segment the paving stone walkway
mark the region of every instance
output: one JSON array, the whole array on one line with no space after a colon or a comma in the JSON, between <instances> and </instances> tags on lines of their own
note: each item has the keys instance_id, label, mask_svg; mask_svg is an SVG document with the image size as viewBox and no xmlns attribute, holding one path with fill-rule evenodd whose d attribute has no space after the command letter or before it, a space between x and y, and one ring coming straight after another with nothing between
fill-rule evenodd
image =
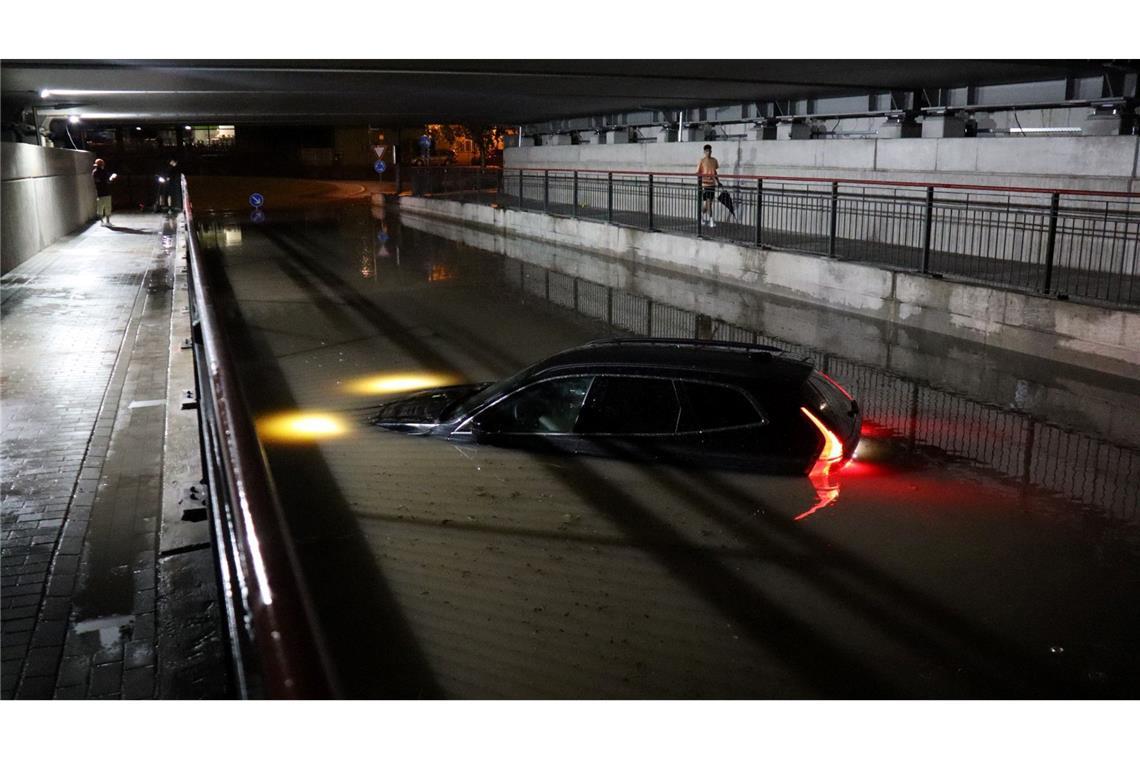
<instances>
[{"instance_id":1,"label":"paving stone walkway","mask_svg":"<svg viewBox=\"0 0 1140 760\"><path fill-rule=\"evenodd\" d=\"M110 229L97 225L65 238L3 277L0 289L2 343L0 384L2 557L0 607L2 641L2 698L147 698L156 696L156 617L157 557L171 300L172 225L157 214L119 215Z\"/></svg>"}]
</instances>

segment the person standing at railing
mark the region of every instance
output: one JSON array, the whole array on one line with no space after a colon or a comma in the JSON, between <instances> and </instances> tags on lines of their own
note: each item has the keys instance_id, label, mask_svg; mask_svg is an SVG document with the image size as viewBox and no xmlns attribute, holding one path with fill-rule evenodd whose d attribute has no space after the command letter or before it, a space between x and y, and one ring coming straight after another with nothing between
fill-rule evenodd
<instances>
[{"instance_id":1,"label":"person standing at railing","mask_svg":"<svg viewBox=\"0 0 1140 760\"><path fill-rule=\"evenodd\" d=\"M699 162L697 172L699 177L701 190L701 199L703 203L703 209L701 217L701 223L706 224L711 228L716 226L711 216L716 195L717 175L719 164L718 160L712 157L712 146L707 144L703 146L704 156Z\"/></svg>"},{"instance_id":2,"label":"person standing at railing","mask_svg":"<svg viewBox=\"0 0 1140 760\"><path fill-rule=\"evenodd\" d=\"M154 211L164 210L170 213L177 213L177 205L180 198L180 179L181 173L176 160L171 159L166 166L161 169L161 173L156 176L156 196Z\"/></svg>"},{"instance_id":3,"label":"person standing at railing","mask_svg":"<svg viewBox=\"0 0 1140 760\"><path fill-rule=\"evenodd\" d=\"M95 160L92 175L95 186L97 199L96 206L96 212L103 226L111 226L110 219L112 208L111 183L118 175L114 173L110 173L106 170L104 160L100 158Z\"/></svg>"}]
</instances>

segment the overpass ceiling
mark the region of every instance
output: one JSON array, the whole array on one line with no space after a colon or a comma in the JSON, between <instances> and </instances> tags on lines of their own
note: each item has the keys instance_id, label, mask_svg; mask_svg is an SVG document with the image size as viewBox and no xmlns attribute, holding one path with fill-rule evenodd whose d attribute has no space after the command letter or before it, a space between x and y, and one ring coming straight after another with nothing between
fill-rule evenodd
<instances>
[{"instance_id":1,"label":"overpass ceiling","mask_svg":"<svg viewBox=\"0 0 1140 760\"><path fill-rule=\"evenodd\" d=\"M863 93L1009 83L1101 75L1112 70L1136 71L1132 62L1095 61L959 60L528 60L251 61L195 60L161 61L64 61L8 60L0 70L0 88L6 101L36 106L41 114L76 113L87 119L164 123L417 124L427 122L527 123L594 114L798 99ZM46 99L39 95L45 89L54 93Z\"/></svg>"}]
</instances>

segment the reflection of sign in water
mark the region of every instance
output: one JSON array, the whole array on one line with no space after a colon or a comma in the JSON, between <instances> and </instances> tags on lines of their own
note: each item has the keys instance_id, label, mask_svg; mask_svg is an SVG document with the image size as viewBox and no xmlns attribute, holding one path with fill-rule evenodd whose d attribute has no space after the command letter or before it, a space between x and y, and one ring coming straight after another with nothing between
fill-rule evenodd
<instances>
[{"instance_id":1,"label":"reflection of sign in water","mask_svg":"<svg viewBox=\"0 0 1140 760\"><path fill-rule=\"evenodd\" d=\"M260 209L255 209L250 216L251 221L255 223L262 223L265 219L265 213Z\"/></svg>"},{"instance_id":2,"label":"reflection of sign in water","mask_svg":"<svg viewBox=\"0 0 1140 760\"><path fill-rule=\"evenodd\" d=\"M386 163L382 160L378 160L374 165L374 169L377 174L381 174L385 171L387 167Z\"/></svg>"},{"instance_id":3,"label":"reflection of sign in water","mask_svg":"<svg viewBox=\"0 0 1140 760\"><path fill-rule=\"evenodd\" d=\"M255 208L259 208L263 205L264 201L264 197L259 193L254 193L249 196L249 204Z\"/></svg>"}]
</instances>

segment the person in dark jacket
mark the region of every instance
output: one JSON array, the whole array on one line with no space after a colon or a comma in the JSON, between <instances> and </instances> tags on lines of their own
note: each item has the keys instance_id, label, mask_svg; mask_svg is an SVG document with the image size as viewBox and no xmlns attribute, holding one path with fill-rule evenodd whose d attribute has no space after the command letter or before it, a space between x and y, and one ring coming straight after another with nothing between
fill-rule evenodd
<instances>
[{"instance_id":1,"label":"person in dark jacket","mask_svg":"<svg viewBox=\"0 0 1140 760\"><path fill-rule=\"evenodd\" d=\"M96 206L96 212L103 226L111 226L110 219L112 208L111 183L116 178L118 174L108 172L102 159L96 159L92 173L93 180L95 185L97 201Z\"/></svg>"},{"instance_id":2,"label":"person in dark jacket","mask_svg":"<svg viewBox=\"0 0 1140 760\"><path fill-rule=\"evenodd\" d=\"M180 202L180 185L181 173L176 160L171 159L168 164L156 178L158 185L156 196L155 211L162 209L172 213L177 213L177 207Z\"/></svg>"}]
</instances>

